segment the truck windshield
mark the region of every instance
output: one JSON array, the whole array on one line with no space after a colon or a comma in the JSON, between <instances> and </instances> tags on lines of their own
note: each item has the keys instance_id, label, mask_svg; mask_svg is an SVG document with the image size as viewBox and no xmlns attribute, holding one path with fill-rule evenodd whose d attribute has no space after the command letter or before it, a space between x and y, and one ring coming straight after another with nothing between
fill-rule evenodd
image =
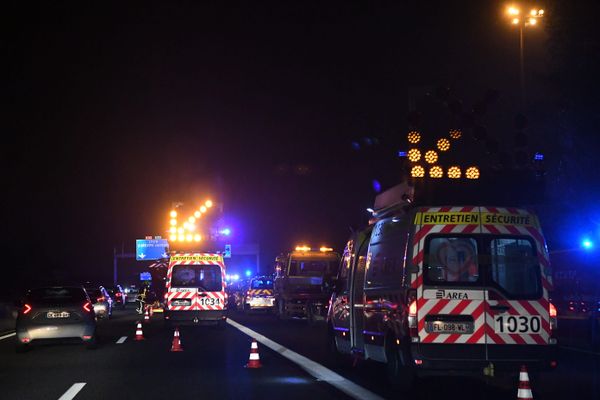
<instances>
[{"instance_id":1,"label":"truck windshield","mask_svg":"<svg viewBox=\"0 0 600 400\"><path fill-rule=\"evenodd\" d=\"M203 291L222 291L221 268L217 265L173 265L171 287L180 288L197 288Z\"/></svg>"},{"instance_id":2,"label":"truck windshield","mask_svg":"<svg viewBox=\"0 0 600 400\"><path fill-rule=\"evenodd\" d=\"M334 273L337 266L337 262L330 261L314 260L291 260L290 265L289 276L321 276L327 273Z\"/></svg>"}]
</instances>

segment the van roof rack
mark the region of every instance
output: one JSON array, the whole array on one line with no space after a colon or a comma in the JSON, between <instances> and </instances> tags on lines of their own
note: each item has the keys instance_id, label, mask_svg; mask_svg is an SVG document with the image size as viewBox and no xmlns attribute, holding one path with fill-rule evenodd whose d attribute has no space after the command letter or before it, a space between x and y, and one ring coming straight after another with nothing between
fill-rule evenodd
<instances>
[{"instance_id":1,"label":"van roof rack","mask_svg":"<svg viewBox=\"0 0 600 400\"><path fill-rule=\"evenodd\" d=\"M414 198L414 187L405 182L399 184L392 187L376 196L372 213L373 217L369 222L371 224L382 218L395 215L401 215L406 213L412 205Z\"/></svg>"}]
</instances>

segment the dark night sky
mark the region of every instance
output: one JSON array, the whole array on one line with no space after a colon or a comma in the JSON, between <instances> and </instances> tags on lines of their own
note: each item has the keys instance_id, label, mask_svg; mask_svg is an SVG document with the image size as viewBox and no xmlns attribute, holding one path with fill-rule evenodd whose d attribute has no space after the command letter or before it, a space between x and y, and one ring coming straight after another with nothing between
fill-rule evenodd
<instances>
[{"instance_id":1,"label":"dark night sky","mask_svg":"<svg viewBox=\"0 0 600 400\"><path fill-rule=\"evenodd\" d=\"M409 93L423 93L425 88L449 85L469 107L490 87L500 91L499 103L489 122L503 132L504 111L514 114L518 97L517 36L500 16L501 2L363 2L359 5L321 2L230 3L188 2L93 3L79 2L9 8L8 40L2 45L6 57L9 112L4 131L9 133L3 146L8 164L3 175L8 189L5 224L7 251L25 255L11 261L21 268L21 280L57 269L74 272L74 277L111 278L112 246L162 231L171 202L209 194L222 197L226 212L238 221L240 235L251 241L261 242L264 264L300 239L328 242L339 249L349 232L348 226L365 223L364 208L370 205L375 194L370 181L377 178L387 187L399 180L399 162L394 157L404 138ZM528 32L528 88L538 107L532 136L550 127L535 123L543 105L552 103L554 94L543 78L547 61L545 32ZM298 164L309 168L306 176L293 173ZM364 137L376 138L378 143L367 147ZM361 151L352 150L352 141L361 143Z\"/></svg>"}]
</instances>

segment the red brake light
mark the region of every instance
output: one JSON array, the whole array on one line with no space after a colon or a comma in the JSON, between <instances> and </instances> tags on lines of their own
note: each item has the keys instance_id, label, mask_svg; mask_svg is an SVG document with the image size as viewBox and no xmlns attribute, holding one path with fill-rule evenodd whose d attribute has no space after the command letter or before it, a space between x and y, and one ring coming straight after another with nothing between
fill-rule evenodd
<instances>
[{"instance_id":1,"label":"red brake light","mask_svg":"<svg viewBox=\"0 0 600 400\"><path fill-rule=\"evenodd\" d=\"M32 307L30 305L26 304L24 304L23 309L22 311L23 315L27 314L31 311Z\"/></svg>"},{"instance_id":2,"label":"red brake light","mask_svg":"<svg viewBox=\"0 0 600 400\"><path fill-rule=\"evenodd\" d=\"M119 292L117 292L116 295L116 297L120 297L123 295Z\"/></svg>"},{"instance_id":3,"label":"red brake light","mask_svg":"<svg viewBox=\"0 0 600 400\"><path fill-rule=\"evenodd\" d=\"M85 304L84 302L83 308L86 312L90 312L92 311L91 307L91 303L90 302L86 302Z\"/></svg>"},{"instance_id":4,"label":"red brake light","mask_svg":"<svg viewBox=\"0 0 600 400\"><path fill-rule=\"evenodd\" d=\"M98 297L97 300L98 302L102 302L105 301L105 297L103 295L102 297Z\"/></svg>"},{"instance_id":5,"label":"red brake light","mask_svg":"<svg viewBox=\"0 0 600 400\"><path fill-rule=\"evenodd\" d=\"M557 318L557 310L555 306L551 303L549 303L549 314L550 318Z\"/></svg>"}]
</instances>

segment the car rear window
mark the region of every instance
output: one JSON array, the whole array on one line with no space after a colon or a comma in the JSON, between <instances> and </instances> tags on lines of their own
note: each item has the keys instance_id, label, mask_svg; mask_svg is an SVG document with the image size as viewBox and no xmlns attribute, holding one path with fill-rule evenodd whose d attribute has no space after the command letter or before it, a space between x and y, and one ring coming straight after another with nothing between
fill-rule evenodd
<instances>
[{"instance_id":1,"label":"car rear window","mask_svg":"<svg viewBox=\"0 0 600 400\"><path fill-rule=\"evenodd\" d=\"M173 265L171 287L182 288L197 288L203 291L218 291L222 290L221 268L217 265Z\"/></svg>"},{"instance_id":2,"label":"car rear window","mask_svg":"<svg viewBox=\"0 0 600 400\"><path fill-rule=\"evenodd\" d=\"M37 305L64 304L69 304L82 302L87 300L84 290L80 288L60 287L52 287L50 288L38 288L30 291L27 296L27 301Z\"/></svg>"}]
</instances>

